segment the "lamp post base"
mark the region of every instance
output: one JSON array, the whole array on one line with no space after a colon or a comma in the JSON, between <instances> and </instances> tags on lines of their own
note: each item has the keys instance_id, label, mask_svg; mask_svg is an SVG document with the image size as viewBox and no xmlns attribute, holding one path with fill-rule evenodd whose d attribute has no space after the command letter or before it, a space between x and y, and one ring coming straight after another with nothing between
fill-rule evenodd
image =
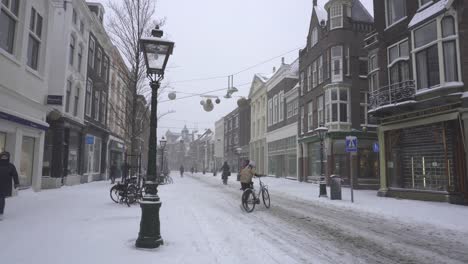
<instances>
[{"instance_id":1,"label":"lamp post base","mask_svg":"<svg viewBox=\"0 0 468 264\"><path fill-rule=\"evenodd\" d=\"M138 237L135 244L136 248L144 248L151 249L156 248L163 244L162 238L160 234L160 226L159 211L162 204L157 194L157 187L156 183L152 182L147 182L146 184L147 190L151 190L142 198L144 199L140 202L140 206L142 210L142 214L140 224L140 229Z\"/></svg>"}]
</instances>

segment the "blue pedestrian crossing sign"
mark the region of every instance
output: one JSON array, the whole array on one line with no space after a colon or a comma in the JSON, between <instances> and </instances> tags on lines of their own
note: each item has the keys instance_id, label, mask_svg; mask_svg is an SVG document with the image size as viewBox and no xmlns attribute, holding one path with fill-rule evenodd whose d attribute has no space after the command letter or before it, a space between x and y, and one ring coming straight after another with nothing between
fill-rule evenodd
<instances>
[{"instance_id":1,"label":"blue pedestrian crossing sign","mask_svg":"<svg viewBox=\"0 0 468 264\"><path fill-rule=\"evenodd\" d=\"M346 152L357 152L357 137L355 136L347 136L345 142L346 148Z\"/></svg>"},{"instance_id":2,"label":"blue pedestrian crossing sign","mask_svg":"<svg viewBox=\"0 0 468 264\"><path fill-rule=\"evenodd\" d=\"M378 142L374 142L373 147L373 151L377 153L379 152L380 148L379 147L379 143Z\"/></svg>"}]
</instances>

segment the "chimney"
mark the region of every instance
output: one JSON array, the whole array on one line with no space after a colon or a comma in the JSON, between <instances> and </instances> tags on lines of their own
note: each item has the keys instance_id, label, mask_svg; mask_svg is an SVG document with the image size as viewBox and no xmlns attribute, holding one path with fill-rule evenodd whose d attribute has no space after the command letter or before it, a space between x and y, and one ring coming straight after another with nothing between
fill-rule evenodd
<instances>
[{"instance_id":1,"label":"chimney","mask_svg":"<svg viewBox=\"0 0 468 264\"><path fill-rule=\"evenodd\" d=\"M313 7L316 7L317 5L317 0L313 0Z\"/></svg>"},{"instance_id":2,"label":"chimney","mask_svg":"<svg viewBox=\"0 0 468 264\"><path fill-rule=\"evenodd\" d=\"M276 67L273 67L273 73L277 72L276 71Z\"/></svg>"},{"instance_id":3,"label":"chimney","mask_svg":"<svg viewBox=\"0 0 468 264\"><path fill-rule=\"evenodd\" d=\"M284 57L282 57L281 62L283 66L285 63Z\"/></svg>"}]
</instances>

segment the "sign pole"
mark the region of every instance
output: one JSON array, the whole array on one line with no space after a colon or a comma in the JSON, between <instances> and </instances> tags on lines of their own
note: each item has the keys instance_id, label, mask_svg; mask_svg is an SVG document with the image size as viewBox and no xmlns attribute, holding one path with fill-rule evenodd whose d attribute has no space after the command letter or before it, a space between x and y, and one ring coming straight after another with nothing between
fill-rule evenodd
<instances>
[{"instance_id":1,"label":"sign pole","mask_svg":"<svg viewBox=\"0 0 468 264\"><path fill-rule=\"evenodd\" d=\"M355 175L354 160L355 152L350 152L350 161L351 167L350 165L351 173L350 182L351 198L351 202L354 203L354 179Z\"/></svg>"},{"instance_id":2,"label":"sign pole","mask_svg":"<svg viewBox=\"0 0 468 264\"><path fill-rule=\"evenodd\" d=\"M350 161L350 182L351 198L351 202L354 203L354 177L356 177L357 166L356 161L356 156L358 149L358 144L357 137L355 136L347 136L345 142L346 148L346 152L350 153L349 157Z\"/></svg>"}]
</instances>

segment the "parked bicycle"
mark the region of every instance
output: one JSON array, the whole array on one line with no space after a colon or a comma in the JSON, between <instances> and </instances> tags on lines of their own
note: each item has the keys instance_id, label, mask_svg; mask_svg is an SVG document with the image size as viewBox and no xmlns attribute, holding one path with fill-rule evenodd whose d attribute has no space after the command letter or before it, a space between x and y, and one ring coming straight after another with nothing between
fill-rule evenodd
<instances>
[{"instance_id":1,"label":"parked bicycle","mask_svg":"<svg viewBox=\"0 0 468 264\"><path fill-rule=\"evenodd\" d=\"M172 178L169 174L169 173L161 175L157 179L157 181L159 185L171 184L173 183L173 179Z\"/></svg>"},{"instance_id":2,"label":"parked bicycle","mask_svg":"<svg viewBox=\"0 0 468 264\"><path fill-rule=\"evenodd\" d=\"M130 177L132 178L126 179L122 182L117 182L110 190L110 196L112 200L116 203L124 203L128 206L135 203L139 202L142 198L145 191L144 183L144 179L139 182L137 177Z\"/></svg>"},{"instance_id":3,"label":"parked bicycle","mask_svg":"<svg viewBox=\"0 0 468 264\"><path fill-rule=\"evenodd\" d=\"M258 178L260 187L257 194L256 195L255 189L252 182L250 187L244 190L243 194L242 195L242 205L245 211L250 213L254 210L255 206L255 205L260 203L260 195L261 195L263 202L263 203L266 208L270 208L270 197L268 189L268 186L262 182L260 176L255 177Z\"/></svg>"}]
</instances>

